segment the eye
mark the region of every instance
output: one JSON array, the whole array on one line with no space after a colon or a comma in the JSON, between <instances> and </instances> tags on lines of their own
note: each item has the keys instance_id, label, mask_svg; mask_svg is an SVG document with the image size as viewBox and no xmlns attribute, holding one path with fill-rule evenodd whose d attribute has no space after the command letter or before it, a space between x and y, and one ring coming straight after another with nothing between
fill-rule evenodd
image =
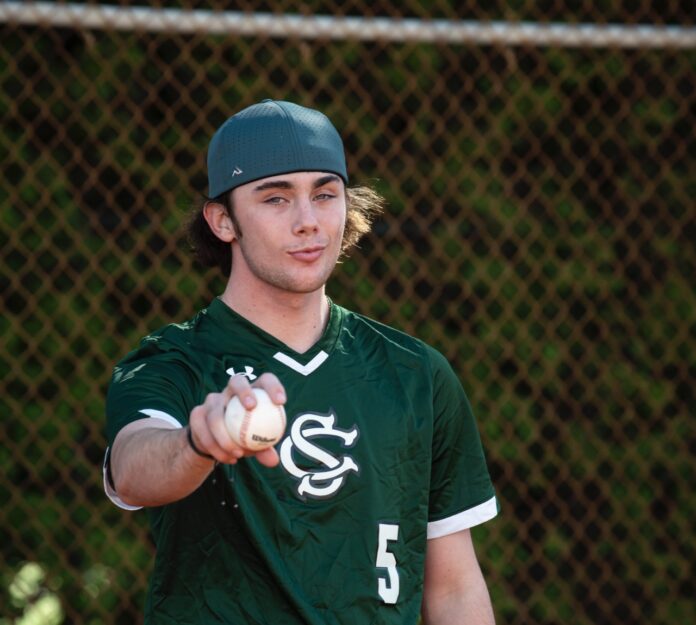
<instances>
[{"instance_id":1,"label":"eye","mask_svg":"<svg viewBox=\"0 0 696 625\"><path fill-rule=\"evenodd\" d=\"M286 200L283 197L279 196L272 196L263 200L263 203L269 204L276 205L280 204Z\"/></svg>"},{"instance_id":2,"label":"eye","mask_svg":"<svg viewBox=\"0 0 696 625\"><path fill-rule=\"evenodd\" d=\"M337 196L336 195L330 192L323 191L315 196L314 195L314 200L321 201L329 200L334 198Z\"/></svg>"}]
</instances>

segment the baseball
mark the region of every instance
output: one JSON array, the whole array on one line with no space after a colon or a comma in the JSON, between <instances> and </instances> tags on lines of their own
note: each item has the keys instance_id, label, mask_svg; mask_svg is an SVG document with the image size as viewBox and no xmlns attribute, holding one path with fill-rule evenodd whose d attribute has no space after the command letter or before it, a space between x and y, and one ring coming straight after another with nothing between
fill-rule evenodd
<instances>
[{"instance_id":1,"label":"baseball","mask_svg":"<svg viewBox=\"0 0 696 625\"><path fill-rule=\"evenodd\" d=\"M234 396L226 406L225 417L225 423L228 431L233 440L240 446L248 450L259 451L272 446L278 442L284 433L286 424L286 416L283 406L274 404L264 389L254 388L257 404L254 409L248 410L242 405L238 397Z\"/></svg>"}]
</instances>

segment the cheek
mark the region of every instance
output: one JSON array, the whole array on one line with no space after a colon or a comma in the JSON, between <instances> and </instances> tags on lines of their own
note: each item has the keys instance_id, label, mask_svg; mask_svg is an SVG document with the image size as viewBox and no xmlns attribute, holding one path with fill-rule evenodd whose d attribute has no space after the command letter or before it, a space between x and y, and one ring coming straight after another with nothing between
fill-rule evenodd
<instances>
[{"instance_id":1,"label":"cheek","mask_svg":"<svg viewBox=\"0 0 696 625\"><path fill-rule=\"evenodd\" d=\"M247 220L243 226L243 234L249 243L253 242L256 247L272 247L279 238L279 233L280 228L277 220L265 220L252 218Z\"/></svg>"},{"instance_id":2,"label":"cheek","mask_svg":"<svg viewBox=\"0 0 696 625\"><path fill-rule=\"evenodd\" d=\"M345 210L343 211L338 211L332 215L331 222L331 228L335 231L341 232L341 238L346 226L346 220L347 216Z\"/></svg>"},{"instance_id":3,"label":"cheek","mask_svg":"<svg viewBox=\"0 0 696 625\"><path fill-rule=\"evenodd\" d=\"M252 257L260 261L266 257L274 256L274 251L277 247L277 239L274 229L270 227L268 223L260 224L256 220L247 218L240 225L242 235L238 240L239 248L246 258Z\"/></svg>"},{"instance_id":4,"label":"cheek","mask_svg":"<svg viewBox=\"0 0 696 625\"><path fill-rule=\"evenodd\" d=\"M245 249L251 254L260 260L264 258L276 258L280 249L282 249L282 245L270 230L266 229L263 233L254 232L254 236L247 239Z\"/></svg>"}]
</instances>

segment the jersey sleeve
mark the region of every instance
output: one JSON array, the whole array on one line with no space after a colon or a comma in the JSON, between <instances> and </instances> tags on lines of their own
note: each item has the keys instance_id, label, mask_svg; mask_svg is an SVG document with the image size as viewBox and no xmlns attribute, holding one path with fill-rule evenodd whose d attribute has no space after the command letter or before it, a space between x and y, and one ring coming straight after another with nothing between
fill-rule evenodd
<instances>
[{"instance_id":1,"label":"jersey sleeve","mask_svg":"<svg viewBox=\"0 0 696 625\"><path fill-rule=\"evenodd\" d=\"M107 426L106 430L108 443L111 445L119 431L130 422L147 417L157 417L168 421L177 426L187 425L189 412L198 402L194 395L192 373L183 361L176 354L168 353L136 352L116 365L109 387L106 404Z\"/></svg>"},{"instance_id":2,"label":"jersey sleeve","mask_svg":"<svg viewBox=\"0 0 696 625\"><path fill-rule=\"evenodd\" d=\"M108 445L105 455L103 467L103 479L105 492L112 502L123 509L136 510L137 506L130 506L121 500L115 489L110 468L110 448L119 431L125 426L134 421L146 418L156 418L167 421L175 427L182 427L187 424L190 410L200 402L195 390L194 375L181 356L173 352L161 352L146 347L131 354L119 363L114 369L107 396L106 407L107 424L106 431Z\"/></svg>"},{"instance_id":3,"label":"jersey sleeve","mask_svg":"<svg viewBox=\"0 0 696 625\"><path fill-rule=\"evenodd\" d=\"M475 526L496 516L499 508L487 466L477 426L470 404L462 386L447 360L438 352L429 348L433 370L434 393L433 397L434 423L429 509L428 538L435 538Z\"/></svg>"}]
</instances>

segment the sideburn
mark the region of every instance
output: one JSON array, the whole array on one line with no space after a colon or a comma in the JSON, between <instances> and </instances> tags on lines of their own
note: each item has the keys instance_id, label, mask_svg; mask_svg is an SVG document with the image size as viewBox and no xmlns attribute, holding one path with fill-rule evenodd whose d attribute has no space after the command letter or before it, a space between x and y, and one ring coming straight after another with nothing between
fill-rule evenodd
<instances>
[{"instance_id":1,"label":"sideburn","mask_svg":"<svg viewBox=\"0 0 696 625\"><path fill-rule=\"evenodd\" d=\"M232 198L232 191L230 191L225 194L222 202L221 203L224 207L226 213L230 219L234 227L236 236L240 239L242 236L242 231L240 226L236 218L234 210L234 204Z\"/></svg>"}]
</instances>

